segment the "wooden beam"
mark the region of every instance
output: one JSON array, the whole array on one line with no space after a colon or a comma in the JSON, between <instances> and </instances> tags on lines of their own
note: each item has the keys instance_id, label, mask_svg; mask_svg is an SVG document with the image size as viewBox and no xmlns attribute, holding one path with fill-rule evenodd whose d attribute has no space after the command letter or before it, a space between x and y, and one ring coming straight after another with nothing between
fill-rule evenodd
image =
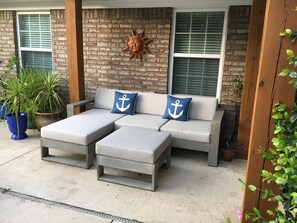
<instances>
[{"instance_id":1,"label":"wooden beam","mask_svg":"<svg viewBox=\"0 0 297 223\"><path fill-rule=\"evenodd\" d=\"M297 31L297 23L293 24L297 19L297 13L293 11L297 3L293 0L267 0L260 57L259 68L256 90L253 116L251 130L251 138L250 136L246 183L255 185L255 186L264 190L268 185L262 183L261 169L272 170L271 162L263 159L262 154L258 152L259 148L268 149L271 144L271 139L275 136L273 135L274 125L271 116L271 111L274 104L280 102L290 105L294 104L295 92L292 86L288 85L289 78L279 77L278 75L284 67L288 67L288 63L286 53L286 49L292 49L297 52L296 44L292 44L290 37L283 38L279 36L279 33L286 28L291 28ZM265 217L266 210L274 208L277 204L261 199L261 193L253 193L247 189L244 194L243 211L253 212L253 207L257 207ZM269 184L269 187L276 191L277 188ZM243 218L241 222L246 222Z\"/></svg>"},{"instance_id":2,"label":"wooden beam","mask_svg":"<svg viewBox=\"0 0 297 223\"><path fill-rule=\"evenodd\" d=\"M85 99L84 71L83 56L83 48L82 25L82 0L65 0L65 5L66 27L67 46L68 58L68 68L69 82L70 102L76 102ZM85 110L78 108L77 112Z\"/></svg>"},{"instance_id":3,"label":"wooden beam","mask_svg":"<svg viewBox=\"0 0 297 223\"><path fill-rule=\"evenodd\" d=\"M246 61L246 68L243 83L244 87L243 92L239 122L238 133L238 137L237 142L239 149L237 156L242 159L247 159L249 142L253 109L255 94L259 65L259 60L264 20L266 0L253 0L252 10L250 22L248 45Z\"/></svg>"}]
</instances>

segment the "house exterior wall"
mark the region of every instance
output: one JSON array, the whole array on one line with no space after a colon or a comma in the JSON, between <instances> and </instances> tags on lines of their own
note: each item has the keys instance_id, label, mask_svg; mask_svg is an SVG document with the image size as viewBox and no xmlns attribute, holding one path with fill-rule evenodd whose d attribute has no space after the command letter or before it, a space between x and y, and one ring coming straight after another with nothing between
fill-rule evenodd
<instances>
[{"instance_id":1,"label":"house exterior wall","mask_svg":"<svg viewBox=\"0 0 297 223\"><path fill-rule=\"evenodd\" d=\"M2 72L6 69L6 65L9 57L17 55L17 48L16 39L17 41L16 34L16 19L15 12L9 11L0 11L0 34L1 32L0 39L0 61L2 62L0 65L0 72Z\"/></svg>"},{"instance_id":2,"label":"house exterior wall","mask_svg":"<svg viewBox=\"0 0 297 223\"><path fill-rule=\"evenodd\" d=\"M173 8L151 8L141 9L83 9L84 70L85 74L86 97L90 98L94 96L97 87L106 87L110 88L163 93L167 93L170 43L172 23ZM225 112L222 129L223 129L222 143L230 139L234 126L235 116L235 106L231 99L233 98L232 87L233 78L238 75L243 76L245 71L245 61L249 28L251 6L232 6L229 8L228 29L226 44L221 96L220 101L221 106L225 108ZM51 17L53 69L55 73L63 74L64 78L60 91L66 104L69 102L68 79L68 65L66 41L66 29L64 9L50 10ZM7 11L0 11L0 28L1 32L0 41L0 49L4 50L0 56L0 60L6 61L10 55L15 55L17 51L15 21L15 12ZM130 55L122 50L126 45L126 37L131 35L132 30L139 32L145 29L145 36L154 41L148 45L154 55L145 55L142 62L138 59L134 59L130 60ZM0 71L5 68L5 63L0 64ZM239 117L240 108L237 111Z\"/></svg>"},{"instance_id":3,"label":"house exterior wall","mask_svg":"<svg viewBox=\"0 0 297 223\"><path fill-rule=\"evenodd\" d=\"M222 125L222 135L221 139L221 144L223 147L226 141L231 141L232 134L234 134L233 139L237 139L237 132L238 126L233 126L238 124L238 122L240 111L240 103L237 103L237 109L233 100L236 97L232 91L232 86L234 78L239 75L243 78L245 71L247 47L248 41L251 6L230 6L229 11L227 41L226 40L225 59L223 73L222 88L220 105L225 109L225 113Z\"/></svg>"},{"instance_id":4,"label":"house exterior wall","mask_svg":"<svg viewBox=\"0 0 297 223\"><path fill-rule=\"evenodd\" d=\"M221 100L221 104L231 104L230 99L234 98L234 95L232 91L232 84L234 79L237 75L244 76L245 70L245 60L246 56L248 39L249 27L251 8L250 6L231 6L229 10L227 41L226 40L225 56L222 85Z\"/></svg>"},{"instance_id":5,"label":"house exterior wall","mask_svg":"<svg viewBox=\"0 0 297 223\"><path fill-rule=\"evenodd\" d=\"M95 92L98 87L104 87L117 89L163 93L167 93L168 76L169 49L172 12L172 8L151 8L149 9L93 9L83 10L83 21L84 65L86 96L91 97ZM51 10L51 14L53 50L53 67L55 72L64 73L66 78L67 74L66 33L65 19L64 10ZM123 51L127 43L126 38L131 35L133 29L138 32L145 30L145 37L154 40L148 45L153 55L145 54L142 62L137 58L130 59L129 53ZM68 88L68 84L66 80L64 84L66 91Z\"/></svg>"}]
</instances>

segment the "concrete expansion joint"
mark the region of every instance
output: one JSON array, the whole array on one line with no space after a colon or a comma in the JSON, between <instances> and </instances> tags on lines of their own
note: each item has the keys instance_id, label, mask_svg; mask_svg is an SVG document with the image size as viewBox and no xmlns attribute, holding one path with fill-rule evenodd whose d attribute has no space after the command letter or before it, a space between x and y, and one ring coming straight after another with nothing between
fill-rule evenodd
<instances>
[{"instance_id":1,"label":"concrete expansion joint","mask_svg":"<svg viewBox=\"0 0 297 223\"><path fill-rule=\"evenodd\" d=\"M40 146L38 146L28 151L27 152L15 157L15 158L12 159L5 162L1 164L0 165L0 166L4 166L4 165L9 163L22 157L40 148Z\"/></svg>"},{"instance_id":2,"label":"concrete expansion joint","mask_svg":"<svg viewBox=\"0 0 297 223\"><path fill-rule=\"evenodd\" d=\"M34 202L48 205L56 207L70 210L85 214L91 215L107 219L109 219L112 221L109 223L116 223L120 222L129 223L142 223L138 221L137 220L125 218L101 212L72 205L60 202L58 202L42 198L35 196L22 193L14 191L8 188L4 188L0 187L0 192L3 194Z\"/></svg>"}]
</instances>

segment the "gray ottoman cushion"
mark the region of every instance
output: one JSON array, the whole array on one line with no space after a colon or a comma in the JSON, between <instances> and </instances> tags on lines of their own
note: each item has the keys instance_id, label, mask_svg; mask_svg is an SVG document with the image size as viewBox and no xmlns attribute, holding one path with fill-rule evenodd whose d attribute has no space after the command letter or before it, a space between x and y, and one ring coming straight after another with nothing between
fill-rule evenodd
<instances>
[{"instance_id":1,"label":"gray ottoman cushion","mask_svg":"<svg viewBox=\"0 0 297 223\"><path fill-rule=\"evenodd\" d=\"M96 143L96 153L100 155L123 159L152 164L156 162L156 161L171 143L171 137L169 133L165 133L147 130L127 127L123 127Z\"/></svg>"},{"instance_id":2,"label":"gray ottoman cushion","mask_svg":"<svg viewBox=\"0 0 297 223\"><path fill-rule=\"evenodd\" d=\"M124 116L123 114L113 114L110 110L100 109L93 109L70 117L46 126L41 129L41 137L51 139L83 145L87 145L113 131L113 122L118 119Z\"/></svg>"}]
</instances>

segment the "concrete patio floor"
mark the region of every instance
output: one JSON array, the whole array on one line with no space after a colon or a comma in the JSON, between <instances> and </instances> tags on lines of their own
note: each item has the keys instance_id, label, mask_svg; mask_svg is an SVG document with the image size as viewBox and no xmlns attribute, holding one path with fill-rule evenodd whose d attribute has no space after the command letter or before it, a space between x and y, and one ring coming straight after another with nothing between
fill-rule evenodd
<instances>
[{"instance_id":1,"label":"concrete patio floor","mask_svg":"<svg viewBox=\"0 0 297 223\"><path fill-rule=\"evenodd\" d=\"M27 130L28 139L17 141L12 141L6 124L2 121L0 125L0 223L15 222L44 222L93 222L106 223L131 222L168 223L185 223L189 222L198 223L223 223L226 216L230 216L233 222L239 222L236 214L242 203L243 194L238 178L245 178L246 160L234 160L229 163L220 161L218 167L207 167L207 154L188 150L172 149L172 163L169 169L159 169L158 189L154 192L98 181L96 177L96 170L95 166L88 170L41 160L39 145L39 132L35 130ZM80 211L86 209L90 211Z\"/></svg>"}]
</instances>

